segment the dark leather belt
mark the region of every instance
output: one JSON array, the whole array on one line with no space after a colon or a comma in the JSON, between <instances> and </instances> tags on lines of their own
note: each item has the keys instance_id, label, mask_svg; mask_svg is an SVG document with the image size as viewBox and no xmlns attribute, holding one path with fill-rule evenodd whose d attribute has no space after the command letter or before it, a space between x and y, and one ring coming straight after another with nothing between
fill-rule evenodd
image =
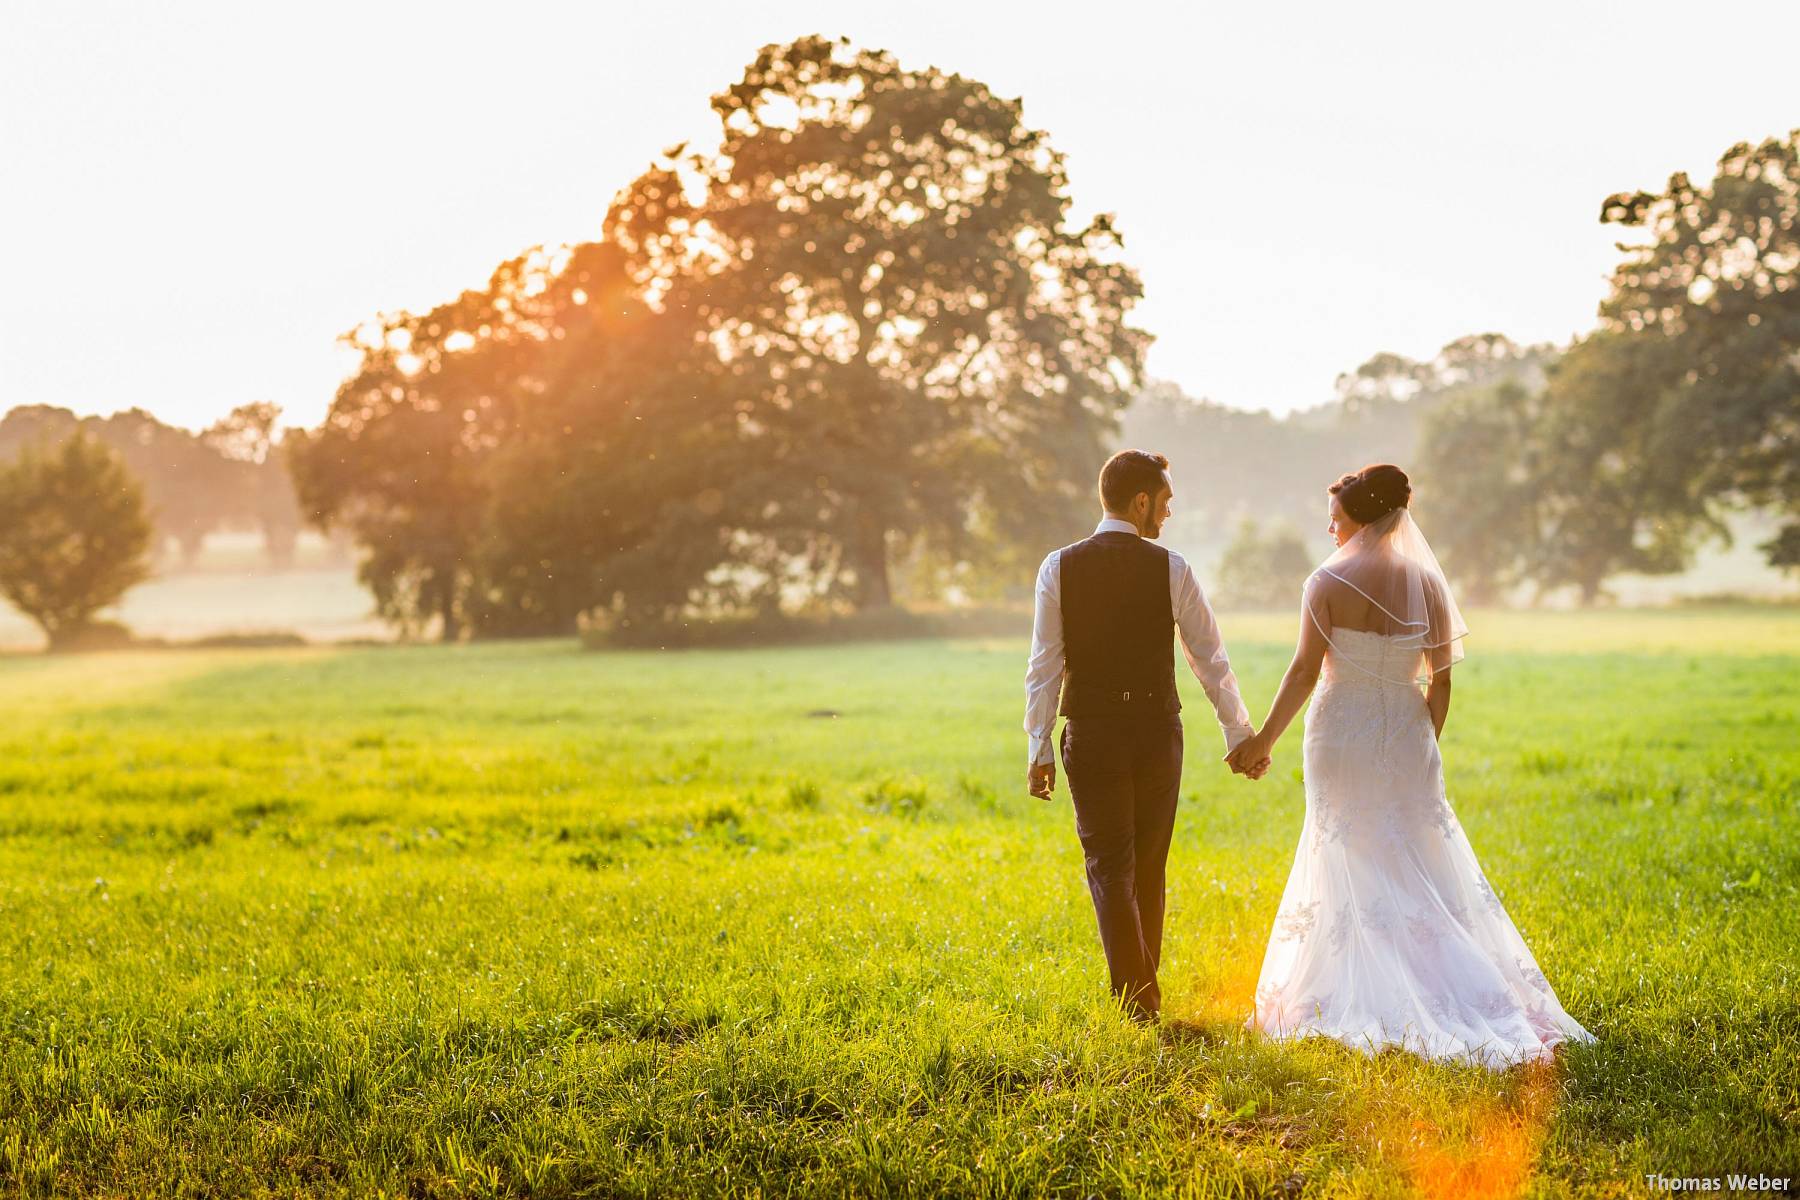
<instances>
[{"instance_id":1,"label":"dark leather belt","mask_svg":"<svg viewBox=\"0 0 1800 1200\"><path fill-rule=\"evenodd\" d=\"M1058 711L1064 715L1087 714L1092 716L1138 714L1148 714L1179 711L1179 691L1165 687L1125 689L1111 686L1076 683L1065 687Z\"/></svg>"}]
</instances>

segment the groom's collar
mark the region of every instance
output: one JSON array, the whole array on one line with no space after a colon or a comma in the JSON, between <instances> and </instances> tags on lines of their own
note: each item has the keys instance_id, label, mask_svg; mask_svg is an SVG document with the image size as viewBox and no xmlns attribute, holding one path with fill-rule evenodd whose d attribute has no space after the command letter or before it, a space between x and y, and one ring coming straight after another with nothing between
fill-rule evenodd
<instances>
[{"instance_id":1,"label":"groom's collar","mask_svg":"<svg viewBox=\"0 0 1800 1200\"><path fill-rule=\"evenodd\" d=\"M1130 522L1115 517L1105 517L1099 523L1094 531L1096 535L1109 531L1126 532L1141 536L1137 527Z\"/></svg>"}]
</instances>

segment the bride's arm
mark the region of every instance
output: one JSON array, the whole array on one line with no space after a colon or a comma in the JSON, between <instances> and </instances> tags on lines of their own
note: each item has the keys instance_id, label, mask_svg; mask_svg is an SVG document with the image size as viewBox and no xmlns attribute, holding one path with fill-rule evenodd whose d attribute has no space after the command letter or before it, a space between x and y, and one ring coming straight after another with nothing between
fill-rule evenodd
<instances>
[{"instance_id":1,"label":"bride's arm","mask_svg":"<svg viewBox=\"0 0 1800 1200\"><path fill-rule=\"evenodd\" d=\"M1427 704L1435 733L1440 738L1447 719L1451 695L1451 668L1446 666L1434 674L1426 695Z\"/></svg>"},{"instance_id":2,"label":"bride's arm","mask_svg":"<svg viewBox=\"0 0 1800 1200\"><path fill-rule=\"evenodd\" d=\"M1427 658L1432 670L1432 678L1426 694L1427 704L1435 735L1440 738L1447 718L1451 694L1451 665L1454 660L1453 646L1449 638L1450 624L1446 610L1447 595L1441 588L1441 581L1433 578L1427 591L1429 629L1434 631L1436 644L1429 649Z\"/></svg>"},{"instance_id":3,"label":"bride's arm","mask_svg":"<svg viewBox=\"0 0 1800 1200\"><path fill-rule=\"evenodd\" d=\"M1232 755L1244 764L1254 764L1270 756L1273 747L1305 703L1318 679L1327 642L1319 621L1328 617L1315 617L1315 607L1323 609L1324 599L1310 587L1302 605L1300 634L1295 653L1283 677L1280 687L1261 728L1249 739L1239 745Z\"/></svg>"}]
</instances>

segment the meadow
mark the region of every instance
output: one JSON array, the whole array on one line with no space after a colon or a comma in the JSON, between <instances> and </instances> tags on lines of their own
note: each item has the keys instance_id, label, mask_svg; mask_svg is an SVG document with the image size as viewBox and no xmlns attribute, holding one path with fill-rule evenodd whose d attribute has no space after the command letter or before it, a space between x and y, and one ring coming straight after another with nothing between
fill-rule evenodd
<instances>
[{"instance_id":1,"label":"meadow","mask_svg":"<svg viewBox=\"0 0 1800 1200\"><path fill-rule=\"evenodd\" d=\"M1163 1030L1131 1026L1110 1003L1064 780L1050 804L1026 795L1021 637L704 651L586 652L571 641L0 657L0 1193L19 1195L699 1195L1605 1196L1642 1194L1646 1176L1800 1175L1800 698L1800 609L1748 609L1476 614L1443 745L1451 800L1484 868L1568 1010L1599 1037L1548 1066L1493 1073L1320 1042L1271 1044L1241 1027L1303 816L1297 726L1259 784L1229 775L1217 727L1191 675L1183 678L1188 760L1172 850ZM1291 650L1292 618L1222 615L1234 663L1259 719Z\"/></svg>"}]
</instances>

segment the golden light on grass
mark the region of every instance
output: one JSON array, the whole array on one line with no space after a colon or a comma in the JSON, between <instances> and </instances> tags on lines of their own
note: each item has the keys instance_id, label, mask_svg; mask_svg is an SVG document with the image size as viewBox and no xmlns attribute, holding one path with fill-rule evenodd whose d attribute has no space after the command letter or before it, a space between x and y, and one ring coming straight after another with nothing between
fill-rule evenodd
<instances>
[{"instance_id":1,"label":"golden light on grass","mask_svg":"<svg viewBox=\"0 0 1800 1200\"><path fill-rule=\"evenodd\" d=\"M1509 1096L1475 1096L1451 1121L1442 1122L1402 1111L1391 1124L1375 1133L1379 1141L1399 1148L1399 1166L1422 1197L1464 1200L1497 1200L1522 1194L1530 1182L1553 1110L1560 1063L1529 1063L1513 1069L1518 1083Z\"/></svg>"},{"instance_id":2,"label":"golden light on grass","mask_svg":"<svg viewBox=\"0 0 1800 1200\"><path fill-rule=\"evenodd\" d=\"M1461 1200L1498 1200L1523 1194L1531 1183L1542 1142L1553 1114L1562 1068L1560 1061L1525 1063L1486 1084L1495 1093L1466 1092L1454 1099L1446 1112L1444 1092L1437 1087L1418 1088L1417 1072L1433 1069L1416 1057L1391 1051L1369 1061L1355 1100L1344 1132L1364 1145L1375 1159L1388 1161L1422 1197ZM1219 963L1213 972L1185 978L1167 1011L1184 1024L1216 1032L1241 1025L1251 1013L1260 966L1260 954ZM1401 1060L1417 1064L1417 1071L1405 1069Z\"/></svg>"},{"instance_id":3,"label":"golden light on grass","mask_svg":"<svg viewBox=\"0 0 1800 1200\"><path fill-rule=\"evenodd\" d=\"M1213 971L1184 978L1164 1001L1167 1015L1210 1025L1226 1023L1242 1025L1252 1013L1255 990L1261 967L1261 951L1259 947L1254 955L1217 963Z\"/></svg>"}]
</instances>

